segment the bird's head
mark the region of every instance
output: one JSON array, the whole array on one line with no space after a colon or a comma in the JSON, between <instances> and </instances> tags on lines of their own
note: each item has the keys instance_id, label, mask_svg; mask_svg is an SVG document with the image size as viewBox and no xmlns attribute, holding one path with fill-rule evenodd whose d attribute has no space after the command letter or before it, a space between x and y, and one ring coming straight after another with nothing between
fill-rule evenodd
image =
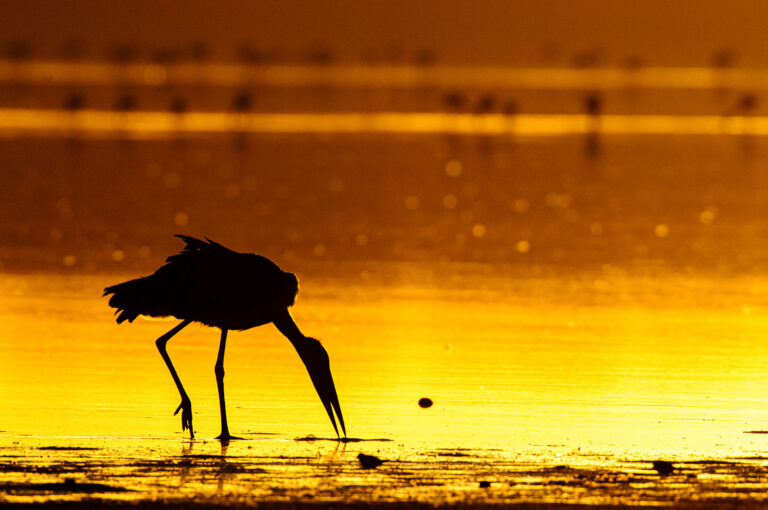
<instances>
[{"instance_id":1,"label":"bird's head","mask_svg":"<svg viewBox=\"0 0 768 510\"><path fill-rule=\"evenodd\" d=\"M339 433L334 415L334 410L337 417L343 433L346 438L346 432L343 418L337 394L331 373L330 366L329 357L325 349L317 339L305 337L300 348L297 349L299 354L307 369L313 384L323 404L337 434L339 437Z\"/></svg>"}]
</instances>

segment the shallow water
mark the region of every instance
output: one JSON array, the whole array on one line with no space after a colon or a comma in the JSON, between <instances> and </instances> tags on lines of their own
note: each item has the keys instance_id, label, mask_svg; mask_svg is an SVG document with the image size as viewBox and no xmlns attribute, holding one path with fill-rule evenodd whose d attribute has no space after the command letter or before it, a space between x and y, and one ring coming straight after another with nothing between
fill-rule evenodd
<instances>
[{"instance_id":1,"label":"shallow water","mask_svg":"<svg viewBox=\"0 0 768 510\"><path fill-rule=\"evenodd\" d=\"M98 290L124 275L5 275L1 285L0 386L3 390L1 496L7 501L63 500L90 497L138 500L191 498L221 502L282 501L581 502L656 502L674 499L763 499L768 459L765 365L767 360L765 308L756 294L766 280L753 278L632 277L601 274L572 279L489 277L473 266L445 266L453 276L449 283L416 286L375 266L368 281L340 281L315 275L302 279L303 290L293 312L302 329L321 338L328 349L350 437L367 440L340 444L333 440L295 441L310 436L333 438L333 431L296 354L271 326L230 335L225 363L230 430L245 439L223 447L211 438L218 434L218 407L213 370L219 336L215 330L191 325L170 342L169 351L192 398L197 439L189 442L173 414L179 397L152 341L173 323L140 320L129 326L115 326ZM390 461L375 470L362 470L355 456L361 451ZM658 459L673 461L679 470L661 478L649 462ZM417 405L418 398L429 397L436 403L426 410ZM400 276L413 274L418 268L410 265Z\"/></svg>"},{"instance_id":2,"label":"shallow water","mask_svg":"<svg viewBox=\"0 0 768 510\"><path fill-rule=\"evenodd\" d=\"M261 502L267 501L485 503L536 502L625 503L764 501L768 482L767 314L768 252L767 143L758 136L577 136L509 137L449 136L438 130L428 134L185 136L148 140L40 136L0 140L0 502L82 500ZM176 323L143 319L118 327L101 293L104 286L150 272L181 247L175 232L210 237L237 250L259 252L298 275L302 286L293 314L304 333L320 338L327 348L351 442L339 443L296 353L272 326L230 334L225 363L230 430L244 439L223 447L213 439L220 431L214 369L219 331L192 325L169 342L169 352L192 399L196 440L190 442L173 413L180 399L153 342ZM361 452L388 460L376 470L362 470L356 457ZM677 470L664 478L652 469L651 460L673 461ZM283 100L317 101L313 91L290 91ZM638 108L654 104L647 91L638 91ZM423 396L435 401L430 409L417 406ZM410 91L409 101L419 103L419 91Z\"/></svg>"}]
</instances>

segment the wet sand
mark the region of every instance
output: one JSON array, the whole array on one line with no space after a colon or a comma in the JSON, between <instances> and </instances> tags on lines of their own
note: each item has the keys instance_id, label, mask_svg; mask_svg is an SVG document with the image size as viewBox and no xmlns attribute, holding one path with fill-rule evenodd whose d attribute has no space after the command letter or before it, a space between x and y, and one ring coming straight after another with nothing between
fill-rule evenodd
<instances>
[{"instance_id":1,"label":"wet sand","mask_svg":"<svg viewBox=\"0 0 768 510\"><path fill-rule=\"evenodd\" d=\"M123 328L102 320L104 302L93 291L121 275L6 275L3 281L2 385L6 410L0 435L0 503L67 508L154 507L273 508L400 508L413 504L446 507L467 507L587 505L599 508L617 505L713 508L768 506L768 439L760 374L765 361L758 307L745 312L749 285L738 279L717 281L726 298L708 299L707 280L607 279L597 292L591 279L581 283L594 298L585 304L572 297L587 290L561 295L562 280L500 280L471 289L455 270L453 283L430 289L314 280L295 313L310 329L324 332L351 437L345 444L327 436L331 428L295 355L275 333L263 328L234 335L226 366L232 433L245 438L225 446L212 439L219 429L211 361L215 358L216 333L208 328L193 327L169 349L192 396L198 440L188 441L172 412L178 399L151 341L168 323L144 320ZM337 320L335 311L340 294L357 296L354 313ZM362 469L357 457L361 452L387 461L377 469ZM672 461L675 470L665 477L652 467L656 460ZM722 345L734 327L739 332L740 344ZM431 408L420 408L417 399L427 394L435 401ZM663 297L665 303L686 303L664 312L655 301ZM488 352L473 349L478 333ZM481 277L475 270L464 276L476 285ZM417 348L408 348L410 335L421 338ZM653 339L678 338L675 342L649 342ZM623 340L619 348L613 340L618 331ZM749 279L751 285L762 288L762 280Z\"/></svg>"},{"instance_id":2,"label":"wet sand","mask_svg":"<svg viewBox=\"0 0 768 510\"><path fill-rule=\"evenodd\" d=\"M546 462L551 452L543 446L540 455L520 456L497 450L439 449L421 451L402 445L393 446L373 441L359 447L324 440L322 444L282 439L257 439L238 441L224 447L214 441L190 441L102 438L64 439L2 438L0 497L3 504L51 504L57 507L104 508L152 504L157 507L176 508L198 505L227 508L255 505L271 508L333 507L392 508L412 505L487 507L513 504L543 506L562 504L607 507L615 505L717 508L748 504L752 507L768 507L768 458L701 459L674 463L676 471L665 477L653 470L650 459L596 456L576 451L560 458L562 465ZM375 451L389 462L374 470L362 470L356 458L358 451Z\"/></svg>"}]
</instances>

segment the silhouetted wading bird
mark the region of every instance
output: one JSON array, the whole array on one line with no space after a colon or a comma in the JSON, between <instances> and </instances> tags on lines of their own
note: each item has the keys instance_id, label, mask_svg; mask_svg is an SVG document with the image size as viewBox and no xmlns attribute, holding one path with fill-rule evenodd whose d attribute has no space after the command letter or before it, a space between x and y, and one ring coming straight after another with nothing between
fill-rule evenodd
<instances>
[{"instance_id":1,"label":"silhouetted wading bird","mask_svg":"<svg viewBox=\"0 0 768 510\"><path fill-rule=\"evenodd\" d=\"M233 438L228 431L224 393L224 354L228 330L244 330L272 322L291 342L305 365L336 432L339 436L333 409L346 438L345 426L330 368L328 354L318 340L302 335L287 309L293 304L298 291L298 281L294 274L284 272L267 258L254 254L238 253L208 239L204 241L189 236L177 235L187 244L180 253L169 257L164 265L151 275L108 287L104 291L104 296L112 294L108 304L116 309L117 322L132 321L140 315L159 317L173 316L183 321L157 340L156 344L171 374L181 396L181 403L174 414L181 412L182 430L190 429L190 437L194 439L191 404L166 350L166 344L172 337L193 321L221 329L221 338L215 367L221 412L221 434L216 438L225 441Z\"/></svg>"}]
</instances>

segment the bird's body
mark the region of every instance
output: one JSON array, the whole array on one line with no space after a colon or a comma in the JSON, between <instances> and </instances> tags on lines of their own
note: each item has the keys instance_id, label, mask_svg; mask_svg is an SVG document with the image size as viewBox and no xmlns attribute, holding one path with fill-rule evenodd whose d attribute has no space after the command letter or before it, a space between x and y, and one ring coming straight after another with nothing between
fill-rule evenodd
<instances>
[{"instance_id":1,"label":"bird's body","mask_svg":"<svg viewBox=\"0 0 768 510\"><path fill-rule=\"evenodd\" d=\"M141 315L156 317L175 317L183 321L156 342L182 397L182 403L177 411L182 410L182 426L189 429L193 438L191 404L165 349L168 340L192 321L223 330L215 372L218 384L222 419L222 441L231 438L227 427L223 385L223 357L228 330L245 330L272 322L293 344L307 368L313 383L335 428L334 409L344 431L344 424L330 371L327 353L318 341L301 333L288 312L288 308L293 305L298 291L298 281L294 274L283 271L269 259L253 254L236 252L208 239L204 241L188 236L178 236L187 244L181 253L168 257L166 263L153 274L108 287L103 293L110 296L109 305L116 308L117 322L132 321Z\"/></svg>"},{"instance_id":2,"label":"bird's body","mask_svg":"<svg viewBox=\"0 0 768 510\"><path fill-rule=\"evenodd\" d=\"M294 274L284 272L270 260L259 255L236 252L212 241L205 242L188 236L179 236L187 243L181 253L168 257L167 262L152 275L132 280L106 288L104 294L113 294L108 304L117 309L117 322L133 321L140 315L156 317L174 317L222 329L244 330L272 322L277 314L292 306L298 291L298 281Z\"/></svg>"}]
</instances>

